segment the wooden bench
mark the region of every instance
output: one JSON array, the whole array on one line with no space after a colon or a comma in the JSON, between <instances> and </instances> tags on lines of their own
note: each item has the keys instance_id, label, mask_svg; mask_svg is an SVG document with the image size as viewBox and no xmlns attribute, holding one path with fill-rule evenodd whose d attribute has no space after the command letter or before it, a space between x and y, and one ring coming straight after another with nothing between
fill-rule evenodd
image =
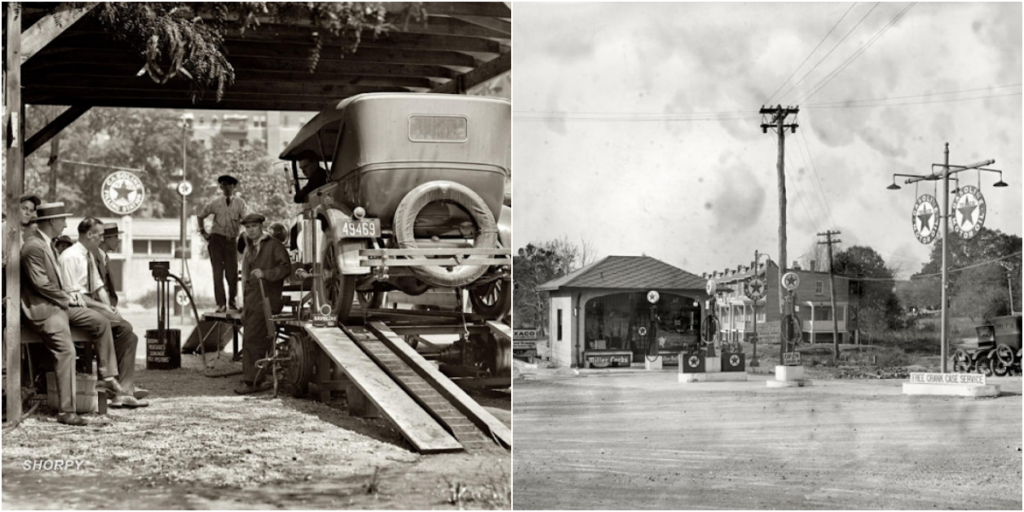
<instances>
[{"instance_id":1,"label":"wooden bench","mask_svg":"<svg viewBox=\"0 0 1024 512\"><path fill-rule=\"evenodd\" d=\"M99 381L98 368L98 359L95 347L95 342L84 329L73 327L70 332L76 349L76 358L75 369L76 373L93 374L92 364L93 360L97 360L97 368L96 372L97 382ZM23 324L20 341L22 345L40 345L44 342L35 331ZM98 414L103 415L107 414L107 407L106 392L97 389ZM22 351L29 359L30 376L34 370L29 350Z\"/></svg>"}]
</instances>

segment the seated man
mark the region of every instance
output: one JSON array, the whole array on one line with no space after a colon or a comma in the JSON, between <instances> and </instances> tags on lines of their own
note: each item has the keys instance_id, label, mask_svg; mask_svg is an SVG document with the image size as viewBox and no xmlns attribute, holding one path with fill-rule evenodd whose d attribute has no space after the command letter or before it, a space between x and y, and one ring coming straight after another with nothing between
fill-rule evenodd
<instances>
[{"instance_id":1,"label":"seated man","mask_svg":"<svg viewBox=\"0 0 1024 512\"><path fill-rule=\"evenodd\" d=\"M306 202L310 193L316 189L327 184L330 178L329 174L326 170L319 166L319 157L314 151L309 150L302 152L299 156L299 161L298 165L305 177L308 178L306 185L294 196L294 203L302 203Z\"/></svg>"},{"instance_id":2,"label":"seated man","mask_svg":"<svg viewBox=\"0 0 1024 512\"><path fill-rule=\"evenodd\" d=\"M283 308L282 289L285 278L291 273L290 261L284 245L276 239L263 232L264 216L257 214L250 214L243 219L242 223L248 241L242 263L243 291L243 387L235 391L239 394L250 394L258 391L259 385L255 363L259 360L265 358L272 347L272 340L277 334L268 330L267 319L264 312L264 297L261 292L260 280L273 314L279 313Z\"/></svg>"},{"instance_id":3,"label":"seated man","mask_svg":"<svg viewBox=\"0 0 1024 512\"><path fill-rule=\"evenodd\" d=\"M87 217L78 224L79 240L58 257L64 273L63 289L91 310L95 311L109 321L113 337L112 345L108 347L97 345L97 349L101 368L115 366L121 391L113 390L115 395L109 406L132 408L148 406L148 401L136 399L134 382L135 360L138 338L133 331L133 326L122 317L114 306L104 285L103 276L94 254L98 252L104 233L103 222L96 218Z\"/></svg>"},{"instance_id":4,"label":"seated man","mask_svg":"<svg viewBox=\"0 0 1024 512\"><path fill-rule=\"evenodd\" d=\"M64 203L39 204L35 218L36 228L26 240L21 250L21 302L24 326L37 332L44 344L53 354L56 360L55 370L59 400L58 422L76 426L88 425L87 421L76 414L74 390L75 368L75 350L69 326L81 327L95 340L99 351L108 350L113 352L113 341L109 321L99 313L85 307L78 299L63 291L61 272L51 240L60 234L66 226L66 218L72 214L65 213ZM117 368L101 361L100 374L104 386L118 394L123 393L117 380Z\"/></svg>"}]
</instances>

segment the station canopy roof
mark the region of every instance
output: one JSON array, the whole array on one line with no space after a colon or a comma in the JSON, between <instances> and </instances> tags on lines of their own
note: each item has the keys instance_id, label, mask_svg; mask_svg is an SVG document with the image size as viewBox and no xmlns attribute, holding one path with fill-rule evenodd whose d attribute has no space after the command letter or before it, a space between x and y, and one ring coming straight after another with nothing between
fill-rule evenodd
<instances>
[{"instance_id":1,"label":"station canopy roof","mask_svg":"<svg viewBox=\"0 0 1024 512\"><path fill-rule=\"evenodd\" d=\"M539 291L555 291L568 288L591 288L637 290L700 290L702 294L707 280L649 256L609 256L557 279L553 280L538 286Z\"/></svg>"},{"instance_id":2,"label":"station canopy roof","mask_svg":"<svg viewBox=\"0 0 1024 512\"><path fill-rule=\"evenodd\" d=\"M222 50L235 72L234 84L228 85L220 102L211 89L198 101L193 102L188 78L180 75L161 85L145 74L139 75L146 62L142 53L116 38L93 16L83 16L35 53L24 54L22 71L23 101L27 104L71 105L91 107L297 111L319 111L328 103L366 92L460 92L511 70L511 8L502 2L423 3L428 17L422 21L402 19L408 3L385 3L394 28L378 37L364 30L357 52L342 54L343 40L319 29L322 47L315 71L311 73L309 55L314 42L309 20L284 23L267 22L246 31L228 29ZM56 10L55 3L23 3L22 34ZM211 17L198 2L200 17ZM23 35L23 52L30 41Z\"/></svg>"}]
</instances>

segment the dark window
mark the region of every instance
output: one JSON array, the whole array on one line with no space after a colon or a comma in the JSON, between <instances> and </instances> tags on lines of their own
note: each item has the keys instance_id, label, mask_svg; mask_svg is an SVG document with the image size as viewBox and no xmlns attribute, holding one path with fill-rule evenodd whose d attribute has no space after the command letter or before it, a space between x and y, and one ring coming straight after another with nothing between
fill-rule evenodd
<instances>
[{"instance_id":1,"label":"dark window","mask_svg":"<svg viewBox=\"0 0 1024 512\"><path fill-rule=\"evenodd\" d=\"M563 337L563 310L558 308L557 313L557 341L561 341Z\"/></svg>"},{"instance_id":2,"label":"dark window","mask_svg":"<svg viewBox=\"0 0 1024 512\"><path fill-rule=\"evenodd\" d=\"M134 254L145 255L149 255L149 244L148 240L132 240L132 249Z\"/></svg>"},{"instance_id":3,"label":"dark window","mask_svg":"<svg viewBox=\"0 0 1024 512\"><path fill-rule=\"evenodd\" d=\"M169 255L173 253L172 241L168 240L151 240L151 246L152 254Z\"/></svg>"}]
</instances>

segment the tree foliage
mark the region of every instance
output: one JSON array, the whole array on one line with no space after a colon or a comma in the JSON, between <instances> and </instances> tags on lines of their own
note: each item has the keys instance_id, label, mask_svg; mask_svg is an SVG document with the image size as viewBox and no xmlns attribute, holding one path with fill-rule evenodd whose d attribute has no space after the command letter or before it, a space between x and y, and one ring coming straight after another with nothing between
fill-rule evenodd
<instances>
[{"instance_id":1,"label":"tree foliage","mask_svg":"<svg viewBox=\"0 0 1024 512\"><path fill-rule=\"evenodd\" d=\"M141 71L160 84L180 75L190 79L193 102L199 100L207 90L215 90L218 102L225 90L235 80L234 70L225 54L223 46L224 36L231 30L241 32L258 30L265 23L294 23L309 28L309 71L314 72L321 57L323 36L328 33L342 40L341 57L358 49L364 30L377 37L396 27L388 20L389 4L380 2L218 2L200 3L169 2L103 2L91 12L114 37L126 43L146 58L146 64ZM421 2L402 6L404 23L425 21L427 13Z\"/></svg>"},{"instance_id":2,"label":"tree foliage","mask_svg":"<svg viewBox=\"0 0 1024 512\"><path fill-rule=\"evenodd\" d=\"M536 288L547 282L566 275L588 263L584 263L583 249L564 237L535 244L529 244L519 250L513 259L514 271L513 279L514 299L514 315L517 325L535 327L543 329L547 327L549 300ZM585 241L583 245L593 251L592 246Z\"/></svg>"},{"instance_id":3,"label":"tree foliage","mask_svg":"<svg viewBox=\"0 0 1024 512\"><path fill-rule=\"evenodd\" d=\"M1012 311L1020 311L1021 293L1022 238L983 227L973 239L965 240L957 236L950 236L948 240L948 285L950 305L953 315L966 316L976 321L987 320L993 316L1008 314ZM932 250L930 260L913 279L932 282L936 295L933 302L941 307L940 293L942 252L941 240L937 240Z\"/></svg>"},{"instance_id":4,"label":"tree foliage","mask_svg":"<svg viewBox=\"0 0 1024 512\"><path fill-rule=\"evenodd\" d=\"M898 327L901 316L901 308L895 292L894 272L874 249L864 246L853 246L834 254L833 261L835 274L862 279L854 282L852 292L857 296L860 327L870 330Z\"/></svg>"}]
</instances>

